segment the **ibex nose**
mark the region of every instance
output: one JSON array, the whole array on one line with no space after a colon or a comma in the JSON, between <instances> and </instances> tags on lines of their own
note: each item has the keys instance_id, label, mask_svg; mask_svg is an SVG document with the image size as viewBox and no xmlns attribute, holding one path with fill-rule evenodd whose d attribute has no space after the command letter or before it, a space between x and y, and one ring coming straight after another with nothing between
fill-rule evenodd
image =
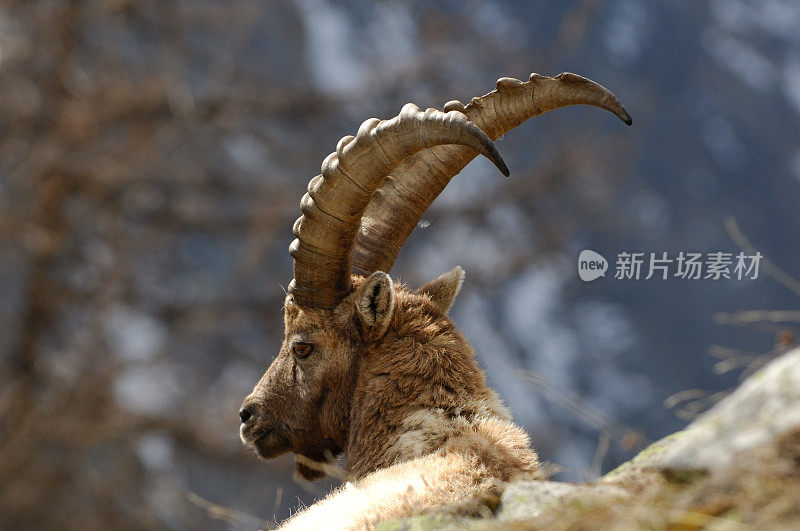
<instances>
[{"instance_id":1,"label":"ibex nose","mask_svg":"<svg viewBox=\"0 0 800 531\"><path fill-rule=\"evenodd\" d=\"M250 409L246 406L242 407L239 411L239 419L240 417L242 423L246 423L252 416L252 413Z\"/></svg>"}]
</instances>

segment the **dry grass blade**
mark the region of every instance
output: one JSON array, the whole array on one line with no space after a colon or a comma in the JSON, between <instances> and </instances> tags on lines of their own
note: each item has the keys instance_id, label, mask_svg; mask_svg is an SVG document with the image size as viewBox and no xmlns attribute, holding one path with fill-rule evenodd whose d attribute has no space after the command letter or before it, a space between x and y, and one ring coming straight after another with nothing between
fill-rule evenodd
<instances>
[{"instance_id":1,"label":"dry grass blade","mask_svg":"<svg viewBox=\"0 0 800 531\"><path fill-rule=\"evenodd\" d=\"M541 471L545 478L549 478L554 476L559 473L565 470L563 466L549 461L545 461L541 463Z\"/></svg>"},{"instance_id":2,"label":"dry grass blade","mask_svg":"<svg viewBox=\"0 0 800 531\"><path fill-rule=\"evenodd\" d=\"M800 283L775 265L767 258L762 256L761 262L761 266L766 273L789 290L800 296ZM732 239L741 249L750 253L754 253L758 250L741 231L738 224L733 216L728 216L724 222L727 231Z\"/></svg>"},{"instance_id":3,"label":"dry grass blade","mask_svg":"<svg viewBox=\"0 0 800 531\"><path fill-rule=\"evenodd\" d=\"M714 315L714 322L718 324L743 325L756 322L791 323L789 322L800 323L800 311L751 310L750 310L731 314L723 313L718 313Z\"/></svg>"},{"instance_id":4,"label":"dry grass blade","mask_svg":"<svg viewBox=\"0 0 800 531\"><path fill-rule=\"evenodd\" d=\"M602 474L602 465L609 451L612 438L610 434L602 432L599 437L597 448L592 462L591 471L593 478L599 478Z\"/></svg>"},{"instance_id":5,"label":"dry grass blade","mask_svg":"<svg viewBox=\"0 0 800 531\"><path fill-rule=\"evenodd\" d=\"M593 408L577 397L568 394L558 389L532 370L519 370L515 372L519 378L534 385L544 396L575 414L580 419L616 440L622 441L636 440L642 445L648 442L638 431L624 425L618 421L607 416Z\"/></svg>"},{"instance_id":6,"label":"dry grass blade","mask_svg":"<svg viewBox=\"0 0 800 531\"><path fill-rule=\"evenodd\" d=\"M670 396L664 402L665 407L672 410L675 415L684 420L693 420L714 405L731 392L731 390L726 390L714 393L698 389L691 389L681 391Z\"/></svg>"},{"instance_id":7,"label":"dry grass blade","mask_svg":"<svg viewBox=\"0 0 800 531\"><path fill-rule=\"evenodd\" d=\"M710 355L717 358L725 360L734 358L745 357L756 357L762 354L749 351L745 351L738 349L716 345L713 345L709 350Z\"/></svg>"},{"instance_id":8,"label":"dry grass blade","mask_svg":"<svg viewBox=\"0 0 800 531\"><path fill-rule=\"evenodd\" d=\"M714 364L713 369L716 374L724 374L733 370L746 367L755 360L754 358L749 356L743 356L741 357L729 358Z\"/></svg>"},{"instance_id":9,"label":"dry grass blade","mask_svg":"<svg viewBox=\"0 0 800 531\"><path fill-rule=\"evenodd\" d=\"M209 517L213 519L251 526L261 529L266 527L266 520L257 517L248 513L242 511L216 504L192 492L187 494L187 500L191 503L205 510Z\"/></svg>"},{"instance_id":10,"label":"dry grass blade","mask_svg":"<svg viewBox=\"0 0 800 531\"><path fill-rule=\"evenodd\" d=\"M275 501L273 509L273 515L277 514L282 500L283 494L283 488L279 486L276 490L276 492Z\"/></svg>"}]
</instances>

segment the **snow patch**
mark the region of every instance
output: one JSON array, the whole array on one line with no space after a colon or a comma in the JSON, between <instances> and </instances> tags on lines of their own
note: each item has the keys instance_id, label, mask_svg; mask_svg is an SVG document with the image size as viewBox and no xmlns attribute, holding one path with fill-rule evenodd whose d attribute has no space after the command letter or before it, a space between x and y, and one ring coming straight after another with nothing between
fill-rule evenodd
<instances>
[{"instance_id":1,"label":"snow patch","mask_svg":"<svg viewBox=\"0 0 800 531\"><path fill-rule=\"evenodd\" d=\"M502 177L494 166L489 161L482 157L478 157L472 161L453 179L458 181L451 186L447 186L431 206L432 211L456 208L461 208L465 205L478 203L490 196L492 189L497 187L498 181Z\"/></svg>"},{"instance_id":2,"label":"snow patch","mask_svg":"<svg viewBox=\"0 0 800 531\"><path fill-rule=\"evenodd\" d=\"M607 51L611 57L621 63L630 63L634 61L640 56L646 37L645 31L648 26L647 21L648 15L645 7L640 3L630 0L624 0L613 4L610 17L602 31L602 40Z\"/></svg>"},{"instance_id":3,"label":"snow patch","mask_svg":"<svg viewBox=\"0 0 800 531\"><path fill-rule=\"evenodd\" d=\"M750 46L728 35L713 31L705 32L702 42L707 53L718 63L720 67L730 72L752 88L760 92L765 92L775 85L777 74L776 68L766 57Z\"/></svg>"},{"instance_id":4,"label":"snow patch","mask_svg":"<svg viewBox=\"0 0 800 531\"><path fill-rule=\"evenodd\" d=\"M240 135L233 137L229 137L223 140L223 146L226 152L237 166L246 171L253 172L265 170L271 166L265 149L261 141L250 135Z\"/></svg>"},{"instance_id":5,"label":"snow patch","mask_svg":"<svg viewBox=\"0 0 800 531\"><path fill-rule=\"evenodd\" d=\"M167 340L167 331L161 323L148 315L125 306L116 306L110 311L105 323L105 332L107 341L112 352L122 359L129 362L140 362L150 360L163 350Z\"/></svg>"},{"instance_id":6,"label":"snow patch","mask_svg":"<svg viewBox=\"0 0 800 531\"><path fill-rule=\"evenodd\" d=\"M156 471L170 468L174 460L174 444L171 438L167 435L163 433L146 433L137 440L135 446L136 454L142 464L148 469Z\"/></svg>"},{"instance_id":7,"label":"snow patch","mask_svg":"<svg viewBox=\"0 0 800 531\"><path fill-rule=\"evenodd\" d=\"M396 75L404 71L415 63L418 57L418 50L416 44L418 40L416 26L408 5L401 3L381 2L374 4L374 13L366 32L366 39L370 44L370 52L376 55L375 61L387 75Z\"/></svg>"},{"instance_id":8,"label":"snow patch","mask_svg":"<svg viewBox=\"0 0 800 531\"><path fill-rule=\"evenodd\" d=\"M368 77L367 70L353 53L352 43L356 40L348 15L343 8L336 7L324 0L294 0L303 21L305 31L306 57L312 80L319 91L334 97L347 96L352 97L354 92L360 93Z\"/></svg>"},{"instance_id":9,"label":"snow patch","mask_svg":"<svg viewBox=\"0 0 800 531\"><path fill-rule=\"evenodd\" d=\"M701 138L717 164L721 167L728 170L734 169L742 163L745 157L745 150L744 146L738 138L733 127L729 121L722 117L716 117L703 122L701 129Z\"/></svg>"},{"instance_id":10,"label":"snow patch","mask_svg":"<svg viewBox=\"0 0 800 531\"><path fill-rule=\"evenodd\" d=\"M514 350L505 340L502 333L492 324L490 316L495 311L481 294L473 291L463 293L454 309L454 317L473 347L481 362L481 366L485 369L490 384L499 394L512 412L517 422L524 426L546 425L549 420L541 399L527 383L513 376L514 370L519 367L520 361L514 354Z\"/></svg>"},{"instance_id":11,"label":"snow patch","mask_svg":"<svg viewBox=\"0 0 800 531\"><path fill-rule=\"evenodd\" d=\"M667 200L661 196L649 191L643 191L634 195L629 202L629 211L633 218L652 236L659 236L665 234L669 229L672 224L672 210Z\"/></svg>"},{"instance_id":12,"label":"snow patch","mask_svg":"<svg viewBox=\"0 0 800 531\"><path fill-rule=\"evenodd\" d=\"M174 409L175 401L180 391L177 379L173 373L168 367L158 366L151 366L141 367L135 366L124 369L114 382L113 391L116 400L121 407L134 414L141 415L154 415L165 414Z\"/></svg>"},{"instance_id":13,"label":"snow patch","mask_svg":"<svg viewBox=\"0 0 800 531\"><path fill-rule=\"evenodd\" d=\"M505 309L506 315L506 325L512 335L520 340L527 350L527 356L531 368L560 390L574 392L575 388L574 369L573 364L578 357L579 345L574 333L559 316L563 314L562 302L563 298L562 289L567 277L573 274L573 269L563 259L542 263L538 263L524 272L520 277L507 285Z\"/></svg>"},{"instance_id":14,"label":"snow patch","mask_svg":"<svg viewBox=\"0 0 800 531\"><path fill-rule=\"evenodd\" d=\"M635 344L635 334L633 324L624 314L620 305L598 301L593 300L578 303L573 310L574 320L581 339L591 351L593 355L604 359L620 355Z\"/></svg>"},{"instance_id":15,"label":"snow patch","mask_svg":"<svg viewBox=\"0 0 800 531\"><path fill-rule=\"evenodd\" d=\"M771 36L787 40L797 40L800 35L800 4L795 0L761 0L753 2L745 2L738 0L715 0L710 3L712 16L716 19L718 24L727 30L742 34L747 33L752 33L756 34L762 31Z\"/></svg>"}]
</instances>

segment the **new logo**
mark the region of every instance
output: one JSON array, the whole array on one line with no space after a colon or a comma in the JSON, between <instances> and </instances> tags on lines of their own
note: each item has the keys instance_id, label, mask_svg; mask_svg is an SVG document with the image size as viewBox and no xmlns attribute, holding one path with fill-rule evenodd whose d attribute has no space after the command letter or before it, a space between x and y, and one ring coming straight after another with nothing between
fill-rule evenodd
<instances>
[{"instance_id":1,"label":"new logo","mask_svg":"<svg viewBox=\"0 0 800 531\"><path fill-rule=\"evenodd\" d=\"M583 250L578 257L578 274L582 281L589 282L594 280L600 277L604 277L608 267L608 262L603 256L596 252L591 250Z\"/></svg>"}]
</instances>

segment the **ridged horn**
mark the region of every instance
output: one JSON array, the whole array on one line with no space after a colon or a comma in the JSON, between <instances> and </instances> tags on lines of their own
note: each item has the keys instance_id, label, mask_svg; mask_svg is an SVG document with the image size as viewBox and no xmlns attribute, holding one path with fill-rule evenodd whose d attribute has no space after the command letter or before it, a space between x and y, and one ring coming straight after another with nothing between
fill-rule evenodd
<instances>
[{"instance_id":1,"label":"ridged horn","mask_svg":"<svg viewBox=\"0 0 800 531\"><path fill-rule=\"evenodd\" d=\"M366 275L378 270L389 272L401 248L428 208L455 175L459 173L476 155L469 150L458 146L440 146L422 150L402 162L375 193L364 214L353 251L353 268L355 273ZM632 122L631 117L615 95L602 86L584 77L570 73L563 73L553 78L533 73L527 83L509 77L497 80L496 89L482 97L474 98L465 106L459 101L448 102L444 107L445 111L458 111L464 114L494 141L530 118L564 106L584 104L600 107L613 113L629 126Z\"/></svg>"},{"instance_id":2,"label":"ridged horn","mask_svg":"<svg viewBox=\"0 0 800 531\"><path fill-rule=\"evenodd\" d=\"M294 260L294 278L289 289L296 303L302 306L321 308L334 308L351 290L351 252L363 213L373 194L387 176L407 157L421 150L452 144L461 146L470 153L482 154L491 160L507 176L508 170L494 145L485 133L458 111L443 112L433 109L421 111L414 104L406 104L397 117L383 121L373 118L362 123L356 136L346 136L339 141L335 152L329 155L322 164L322 173L311 180L301 202L302 214L294 224L293 232L297 238L291 244L290 253Z\"/></svg>"}]
</instances>

